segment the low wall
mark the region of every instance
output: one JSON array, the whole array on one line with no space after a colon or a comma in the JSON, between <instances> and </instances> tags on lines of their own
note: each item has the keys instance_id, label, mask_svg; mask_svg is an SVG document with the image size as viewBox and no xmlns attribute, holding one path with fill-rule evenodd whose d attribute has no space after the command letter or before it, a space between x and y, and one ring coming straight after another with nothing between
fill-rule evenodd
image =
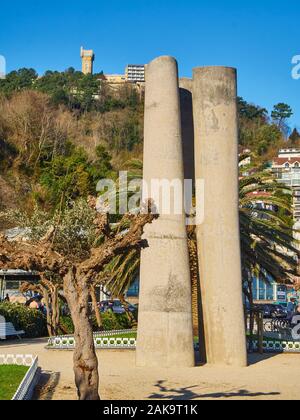
<instances>
[{"instance_id":1,"label":"low wall","mask_svg":"<svg viewBox=\"0 0 300 420\"><path fill-rule=\"evenodd\" d=\"M94 335L94 343L96 349L136 349L136 338L123 338L122 335L133 333L133 330L124 330L120 331L115 331L96 333ZM286 340L271 338L263 340L263 348L266 353L300 353L300 341ZM75 346L75 340L73 335L68 335L64 336L50 337L46 349L51 350L74 350ZM258 350L258 341L254 339L253 344L252 351L257 352ZM199 350L199 345L195 343L195 351ZM248 350L249 348L249 338L248 340Z\"/></svg>"},{"instance_id":2,"label":"low wall","mask_svg":"<svg viewBox=\"0 0 300 420\"><path fill-rule=\"evenodd\" d=\"M112 331L108 332L94 333L94 343L96 349L136 349L136 338L123 338L122 335L130 334L135 331L129 330L123 330L121 331ZM45 349L52 350L73 350L76 344L75 339L73 335L67 335L65 336L61 336L53 337L49 338L48 343ZM120 335L120 337L117 336Z\"/></svg>"},{"instance_id":3,"label":"low wall","mask_svg":"<svg viewBox=\"0 0 300 420\"><path fill-rule=\"evenodd\" d=\"M263 349L265 353L296 353L300 354L300 342L298 341L286 341L268 340L264 340L263 343ZM253 349L251 349L255 352L258 351L258 341L254 339L253 344Z\"/></svg>"}]
</instances>

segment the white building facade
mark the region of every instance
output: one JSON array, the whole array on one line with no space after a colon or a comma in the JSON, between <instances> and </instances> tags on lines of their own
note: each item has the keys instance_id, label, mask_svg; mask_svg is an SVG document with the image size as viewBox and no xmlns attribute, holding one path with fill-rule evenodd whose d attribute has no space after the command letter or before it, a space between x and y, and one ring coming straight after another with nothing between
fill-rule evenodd
<instances>
[{"instance_id":1,"label":"white building facade","mask_svg":"<svg viewBox=\"0 0 300 420\"><path fill-rule=\"evenodd\" d=\"M129 64L126 68L125 72L126 74L126 80L129 82L135 83L139 82L141 83L145 82L145 65L143 65Z\"/></svg>"},{"instance_id":2,"label":"white building facade","mask_svg":"<svg viewBox=\"0 0 300 420\"><path fill-rule=\"evenodd\" d=\"M278 180L283 183L292 188L293 193L294 207L294 215L295 221L300 221L300 149L281 149L279 153L278 157L273 160L272 166L272 170Z\"/></svg>"}]
</instances>

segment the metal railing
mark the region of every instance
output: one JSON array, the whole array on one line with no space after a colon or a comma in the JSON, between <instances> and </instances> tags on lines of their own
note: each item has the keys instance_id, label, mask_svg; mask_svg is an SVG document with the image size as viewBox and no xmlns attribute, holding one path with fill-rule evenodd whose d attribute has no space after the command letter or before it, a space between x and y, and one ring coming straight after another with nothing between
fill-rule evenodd
<instances>
[{"instance_id":1,"label":"metal railing","mask_svg":"<svg viewBox=\"0 0 300 420\"><path fill-rule=\"evenodd\" d=\"M247 332L248 350L251 352L258 352L262 354L266 352L290 353L300 353L300 340L293 338L293 326L290 320L286 319L264 319L263 313L259 311L253 311L252 328L251 327L250 313L247 314ZM251 333L251 328L252 330L252 336Z\"/></svg>"}]
</instances>

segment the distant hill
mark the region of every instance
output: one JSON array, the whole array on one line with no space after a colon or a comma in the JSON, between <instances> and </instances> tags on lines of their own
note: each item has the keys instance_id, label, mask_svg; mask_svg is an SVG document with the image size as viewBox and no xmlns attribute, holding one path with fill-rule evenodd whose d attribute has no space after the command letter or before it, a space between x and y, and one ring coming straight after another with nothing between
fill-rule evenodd
<instances>
[{"instance_id":1,"label":"distant hill","mask_svg":"<svg viewBox=\"0 0 300 420\"><path fill-rule=\"evenodd\" d=\"M143 141L144 103L143 93L138 91L133 85L127 84L117 90L113 90L103 79L102 75L85 75L72 69L61 72L48 71L40 78L33 69L21 69L7 75L6 79L0 81L0 196L2 208L14 207L15 203L24 208L31 209L37 204L47 210L51 210L79 197L95 193L97 181L104 177L116 178L119 169L126 169L126 162L134 158L142 159ZM263 161L272 158L279 148L289 144L286 138L287 125L286 121L287 111L292 112L286 104L275 107L277 120L270 117L265 109L246 102L243 98L238 99L240 142L241 146L250 150L256 159ZM295 144L298 140L295 131L289 141Z\"/></svg>"}]
</instances>

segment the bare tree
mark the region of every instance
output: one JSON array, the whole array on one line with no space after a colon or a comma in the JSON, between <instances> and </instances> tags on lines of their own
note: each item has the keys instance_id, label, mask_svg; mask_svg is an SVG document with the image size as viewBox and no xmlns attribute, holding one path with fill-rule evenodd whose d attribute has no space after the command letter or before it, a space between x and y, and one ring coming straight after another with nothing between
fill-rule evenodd
<instances>
[{"instance_id":1,"label":"bare tree","mask_svg":"<svg viewBox=\"0 0 300 420\"><path fill-rule=\"evenodd\" d=\"M36 169L42 156L50 158L60 150L64 149L68 135L68 129L67 125L62 123L62 115L63 110L58 110L51 104L51 100L47 95L34 91L22 91L14 94L11 99L5 101L1 101L0 108L2 118L5 129L5 137L10 143L14 145L18 152L18 157L14 162L15 168L25 163Z\"/></svg>"},{"instance_id":2,"label":"bare tree","mask_svg":"<svg viewBox=\"0 0 300 420\"><path fill-rule=\"evenodd\" d=\"M45 304L46 308L47 320L47 327L49 336L56 336L59 330L65 330L60 324L60 319L59 300L64 298L61 294L59 297L59 291L61 288L61 284L58 282L54 282L45 277L42 273L39 283L32 283L26 282L21 284L20 291L22 293L33 292L38 293L43 297Z\"/></svg>"},{"instance_id":3,"label":"bare tree","mask_svg":"<svg viewBox=\"0 0 300 420\"><path fill-rule=\"evenodd\" d=\"M42 276L47 272L52 274L62 280L64 293L68 303L74 325L76 346L74 353L74 367L75 379L79 400L99 400L99 385L98 362L95 350L92 329L90 322L90 309L89 305L90 289L105 267L115 256L125 254L134 249L141 249L149 245L142 238L144 226L159 217L150 213L153 205L150 201L145 204L142 212L137 215L125 215L119 224L128 226L127 230L111 229L108 215L96 213L96 198L89 198L89 204L94 210L94 229L95 237L102 237L101 241L95 241L88 252L81 257L69 255L64 255L63 250L56 251L54 239L57 231L56 227L52 226L47 233L37 242L9 242L5 236L0 236L0 269L20 269L36 271Z\"/></svg>"}]
</instances>

